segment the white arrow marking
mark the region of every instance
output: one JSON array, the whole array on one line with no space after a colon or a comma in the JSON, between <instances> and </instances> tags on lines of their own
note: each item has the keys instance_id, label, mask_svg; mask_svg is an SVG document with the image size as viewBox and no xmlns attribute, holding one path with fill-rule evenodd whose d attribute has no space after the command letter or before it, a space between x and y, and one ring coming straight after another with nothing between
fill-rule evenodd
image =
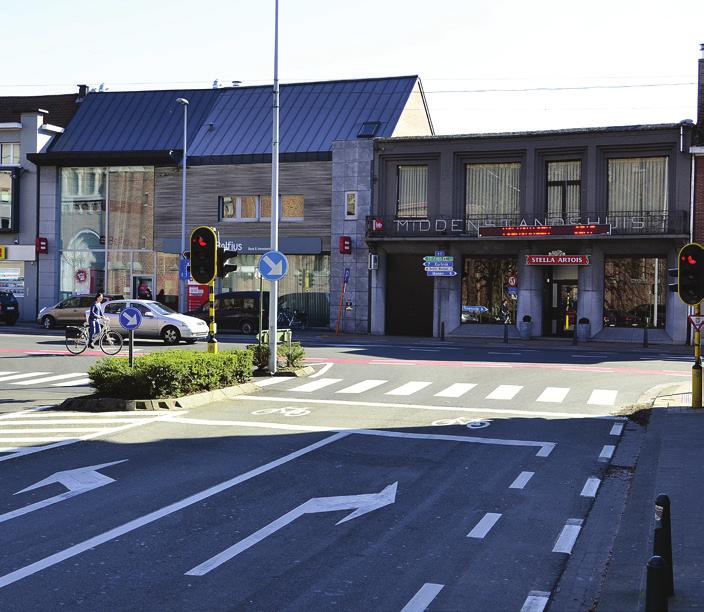
<instances>
[{"instance_id":1,"label":"white arrow marking","mask_svg":"<svg viewBox=\"0 0 704 612\"><path fill-rule=\"evenodd\" d=\"M34 490L51 484L58 483L66 487L68 491L56 496L31 504L19 509L0 515L0 523L4 522L65 500L114 482L114 479L98 472L97 470L127 461L127 459L113 462L58 472L14 494L16 495Z\"/></svg>"},{"instance_id":2,"label":"white arrow marking","mask_svg":"<svg viewBox=\"0 0 704 612\"><path fill-rule=\"evenodd\" d=\"M264 263L269 266L270 270L269 274L279 276L283 275L283 260L281 260L277 263L273 262L270 257L264 257Z\"/></svg>"},{"instance_id":3,"label":"white arrow marking","mask_svg":"<svg viewBox=\"0 0 704 612\"><path fill-rule=\"evenodd\" d=\"M294 521L305 514L336 511L353 509L354 511L336 523L338 525L395 502L397 487L398 483L396 482L384 488L380 493L348 496L313 498L305 502L296 508L210 559L188 571L185 575L202 576L238 555Z\"/></svg>"},{"instance_id":4,"label":"white arrow marking","mask_svg":"<svg viewBox=\"0 0 704 612\"><path fill-rule=\"evenodd\" d=\"M130 316L126 313L124 313L123 316L128 326L136 325L137 323L137 317L136 315Z\"/></svg>"}]
</instances>

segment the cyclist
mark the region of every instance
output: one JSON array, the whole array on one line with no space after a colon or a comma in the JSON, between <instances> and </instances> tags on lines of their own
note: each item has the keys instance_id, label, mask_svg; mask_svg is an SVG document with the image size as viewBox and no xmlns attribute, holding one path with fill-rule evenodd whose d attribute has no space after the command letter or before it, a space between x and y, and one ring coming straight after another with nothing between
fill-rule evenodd
<instances>
[{"instance_id":1,"label":"cyclist","mask_svg":"<svg viewBox=\"0 0 704 612\"><path fill-rule=\"evenodd\" d=\"M101 305L104 297L102 292L98 292L95 297L94 301L89 312L89 340L88 345L90 348L94 348L93 338L100 333L101 320L103 316Z\"/></svg>"}]
</instances>

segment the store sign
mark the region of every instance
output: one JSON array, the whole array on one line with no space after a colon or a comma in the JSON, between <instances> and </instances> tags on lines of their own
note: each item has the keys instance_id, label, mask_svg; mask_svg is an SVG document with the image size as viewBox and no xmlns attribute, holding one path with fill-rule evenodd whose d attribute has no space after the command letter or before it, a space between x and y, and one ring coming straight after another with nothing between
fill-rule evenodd
<instances>
[{"instance_id":1,"label":"store sign","mask_svg":"<svg viewBox=\"0 0 704 612\"><path fill-rule=\"evenodd\" d=\"M583 266L590 265L590 255L547 254L549 255L526 255L526 265L581 265Z\"/></svg>"}]
</instances>

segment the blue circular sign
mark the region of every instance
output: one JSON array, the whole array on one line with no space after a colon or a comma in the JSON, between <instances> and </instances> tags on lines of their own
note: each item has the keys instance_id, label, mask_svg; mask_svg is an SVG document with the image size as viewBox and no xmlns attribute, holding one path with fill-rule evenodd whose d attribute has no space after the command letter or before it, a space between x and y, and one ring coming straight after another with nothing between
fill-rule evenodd
<instances>
[{"instance_id":1,"label":"blue circular sign","mask_svg":"<svg viewBox=\"0 0 704 612\"><path fill-rule=\"evenodd\" d=\"M143 319L142 315L139 310L133 307L126 307L119 315L119 321L121 326L128 331L134 330L140 327Z\"/></svg>"},{"instance_id":2,"label":"blue circular sign","mask_svg":"<svg viewBox=\"0 0 704 612\"><path fill-rule=\"evenodd\" d=\"M270 281L278 281L286 275L288 270L288 262L286 256L281 252L272 250L262 255L259 261L258 270L264 279Z\"/></svg>"}]
</instances>

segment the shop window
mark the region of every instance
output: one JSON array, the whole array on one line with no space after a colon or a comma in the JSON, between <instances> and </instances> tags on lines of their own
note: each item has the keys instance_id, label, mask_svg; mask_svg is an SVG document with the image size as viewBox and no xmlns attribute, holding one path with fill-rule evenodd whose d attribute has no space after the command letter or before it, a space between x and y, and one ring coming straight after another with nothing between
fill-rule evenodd
<instances>
[{"instance_id":1,"label":"shop window","mask_svg":"<svg viewBox=\"0 0 704 612\"><path fill-rule=\"evenodd\" d=\"M15 207L14 196L14 183L12 171L0 171L0 230L14 230L14 211Z\"/></svg>"},{"instance_id":2,"label":"shop window","mask_svg":"<svg viewBox=\"0 0 704 612\"><path fill-rule=\"evenodd\" d=\"M651 327L664 328L666 319L667 266L665 257L644 258L640 257L606 257L604 269L604 290L603 323L605 327Z\"/></svg>"},{"instance_id":3,"label":"shop window","mask_svg":"<svg viewBox=\"0 0 704 612\"><path fill-rule=\"evenodd\" d=\"M520 175L521 167L520 163L474 163L466 165L466 185L465 212L468 217L482 217L493 216L514 217L519 215L520 209Z\"/></svg>"},{"instance_id":4,"label":"shop window","mask_svg":"<svg viewBox=\"0 0 704 612\"><path fill-rule=\"evenodd\" d=\"M510 323L516 324L515 314L517 303L517 291L511 285L509 279L517 277L516 258L487 257L489 258L465 258L463 262L461 323L472 323L503 324L507 314Z\"/></svg>"},{"instance_id":5,"label":"shop window","mask_svg":"<svg viewBox=\"0 0 704 612\"><path fill-rule=\"evenodd\" d=\"M406 218L426 218L428 214L428 167L425 165L414 165L410 166L398 166L397 173L397 201L396 216Z\"/></svg>"},{"instance_id":6,"label":"shop window","mask_svg":"<svg viewBox=\"0 0 704 612\"><path fill-rule=\"evenodd\" d=\"M547 162L547 196L546 211L549 218L556 218L567 220L571 217L578 217L580 211L581 161Z\"/></svg>"},{"instance_id":7,"label":"shop window","mask_svg":"<svg viewBox=\"0 0 704 612\"><path fill-rule=\"evenodd\" d=\"M220 197L220 221L250 222L271 220L271 197L267 195L229 195ZM283 194L279 196L280 217L281 221L304 221L304 195Z\"/></svg>"},{"instance_id":8,"label":"shop window","mask_svg":"<svg viewBox=\"0 0 704 612\"><path fill-rule=\"evenodd\" d=\"M0 143L0 165L20 165L20 143Z\"/></svg>"},{"instance_id":9,"label":"shop window","mask_svg":"<svg viewBox=\"0 0 704 612\"><path fill-rule=\"evenodd\" d=\"M668 202L668 157L621 158L608 159L608 215L629 215L638 216L654 213L666 214Z\"/></svg>"}]
</instances>

